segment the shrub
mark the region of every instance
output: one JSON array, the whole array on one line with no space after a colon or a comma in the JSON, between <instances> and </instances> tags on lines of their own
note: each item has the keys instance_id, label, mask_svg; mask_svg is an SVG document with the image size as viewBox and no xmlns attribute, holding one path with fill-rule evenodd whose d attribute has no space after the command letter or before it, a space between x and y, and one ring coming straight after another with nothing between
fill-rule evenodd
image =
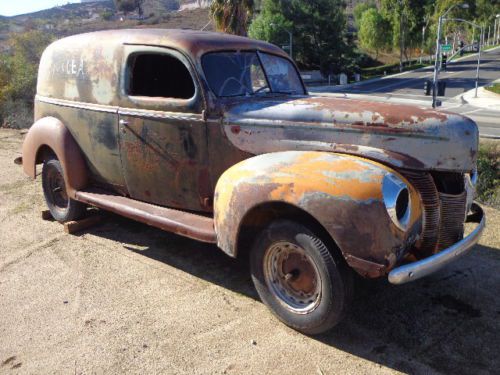
<instances>
[{"instance_id":1,"label":"shrub","mask_svg":"<svg viewBox=\"0 0 500 375\"><path fill-rule=\"evenodd\" d=\"M490 86L487 86L486 89L487 90L497 94L500 94L500 83L495 83Z\"/></svg>"},{"instance_id":2,"label":"shrub","mask_svg":"<svg viewBox=\"0 0 500 375\"><path fill-rule=\"evenodd\" d=\"M42 32L33 30L25 33L13 34L9 39L10 52L0 57L0 125L12 127L20 127L29 126L32 121L32 117L31 110L36 89L36 83L38 66L40 57L44 49L52 40L51 36Z\"/></svg>"},{"instance_id":3,"label":"shrub","mask_svg":"<svg viewBox=\"0 0 500 375\"><path fill-rule=\"evenodd\" d=\"M114 15L112 11L108 10L106 10L101 13L101 18L106 21L108 21L112 20L113 16Z\"/></svg>"},{"instance_id":4,"label":"shrub","mask_svg":"<svg viewBox=\"0 0 500 375\"><path fill-rule=\"evenodd\" d=\"M25 101L17 100L7 100L2 102L0 106L0 111L3 116L2 123L0 123L0 127L17 129L28 128L33 124L33 104Z\"/></svg>"},{"instance_id":5,"label":"shrub","mask_svg":"<svg viewBox=\"0 0 500 375\"><path fill-rule=\"evenodd\" d=\"M500 207L500 142L496 141L481 141L478 156L478 169L479 179L477 187L478 200L483 203L497 207Z\"/></svg>"}]
</instances>

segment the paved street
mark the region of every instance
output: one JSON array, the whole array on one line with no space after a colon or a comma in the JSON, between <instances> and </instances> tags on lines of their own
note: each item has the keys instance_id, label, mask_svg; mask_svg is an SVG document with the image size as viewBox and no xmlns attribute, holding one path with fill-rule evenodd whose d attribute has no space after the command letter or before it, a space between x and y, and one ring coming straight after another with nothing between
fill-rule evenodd
<instances>
[{"instance_id":1,"label":"paved street","mask_svg":"<svg viewBox=\"0 0 500 375\"><path fill-rule=\"evenodd\" d=\"M438 98L442 101L442 109L466 115L474 120L478 124L481 136L500 137L500 107L480 108L464 100L463 95L475 87L475 82L477 62L477 54L448 64L447 72L441 72L440 79L447 82L446 96ZM371 100L397 102L403 102L420 105L431 106L432 98L424 95L424 84L426 80L432 80L433 71L431 67L404 73L365 83L355 86L345 87L341 86L317 90L324 93L343 94L354 97L364 97L369 96ZM479 86L484 86L489 84L493 81L500 78L500 48L482 53ZM315 92L316 88L311 88L310 92Z\"/></svg>"}]
</instances>

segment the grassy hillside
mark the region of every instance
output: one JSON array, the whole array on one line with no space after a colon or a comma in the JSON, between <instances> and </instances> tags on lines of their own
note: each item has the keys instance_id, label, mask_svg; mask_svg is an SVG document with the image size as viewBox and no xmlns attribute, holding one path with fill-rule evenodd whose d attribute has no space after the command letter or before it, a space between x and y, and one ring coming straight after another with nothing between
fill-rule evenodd
<instances>
[{"instance_id":1,"label":"grassy hillside","mask_svg":"<svg viewBox=\"0 0 500 375\"><path fill-rule=\"evenodd\" d=\"M132 13L125 15L116 13L113 0L100 2L69 4L62 6L27 14L10 17L0 17L0 52L8 49L7 40L12 33L20 33L31 30L37 30L51 34L58 38L70 35L92 31L119 28L152 27L200 29L206 25L209 20L208 9L188 9L177 12L170 12L159 9L155 15L148 14L145 19L138 19L137 14ZM213 26L209 25L206 30L213 30Z\"/></svg>"}]
</instances>

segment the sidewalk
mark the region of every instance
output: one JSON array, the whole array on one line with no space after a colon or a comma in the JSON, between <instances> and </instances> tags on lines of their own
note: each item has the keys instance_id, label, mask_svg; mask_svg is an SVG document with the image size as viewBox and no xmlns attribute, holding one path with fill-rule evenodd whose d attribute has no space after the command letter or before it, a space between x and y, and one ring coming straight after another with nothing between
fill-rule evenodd
<instances>
[{"instance_id":1,"label":"sidewalk","mask_svg":"<svg viewBox=\"0 0 500 375\"><path fill-rule=\"evenodd\" d=\"M487 109L496 111L500 111L500 95L494 93L487 90L483 87L478 87L477 97L475 97L475 89L470 90L465 93L461 96L462 100L475 107ZM496 80L495 82L500 82L500 80Z\"/></svg>"}]
</instances>

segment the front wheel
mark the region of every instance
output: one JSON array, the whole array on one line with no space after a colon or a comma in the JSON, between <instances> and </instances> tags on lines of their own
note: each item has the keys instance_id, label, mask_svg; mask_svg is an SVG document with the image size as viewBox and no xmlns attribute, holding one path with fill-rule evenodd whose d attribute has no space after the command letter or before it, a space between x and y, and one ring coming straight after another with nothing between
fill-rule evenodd
<instances>
[{"instance_id":1,"label":"front wheel","mask_svg":"<svg viewBox=\"0 0 500 375\"><path fill-rule=\"evenodd\" d=\"M45 200L51 214L54 219L62 223L78 219L83 215L86 206L82 203L69 198L66 187L63 169L60 162L54 155L44 161L42 169L42 184Z\"/></svg>"},{"instance_id":2,"label":"front wheel","mask_svg":"<svg viewBox=\"0 0 500 375\"><path fill-rule=\"evenodd\" d=\"M343 261L334 257L320 238L303 225L285 220L280 220L274 222L259 234L253 246L250 256L251 271L254 284L261 299L279 319L289 326L301 332L308 334L318 334L329 330L341 320L347 308L352 296L352 274Z\"/></svg>"}]
</instances>

